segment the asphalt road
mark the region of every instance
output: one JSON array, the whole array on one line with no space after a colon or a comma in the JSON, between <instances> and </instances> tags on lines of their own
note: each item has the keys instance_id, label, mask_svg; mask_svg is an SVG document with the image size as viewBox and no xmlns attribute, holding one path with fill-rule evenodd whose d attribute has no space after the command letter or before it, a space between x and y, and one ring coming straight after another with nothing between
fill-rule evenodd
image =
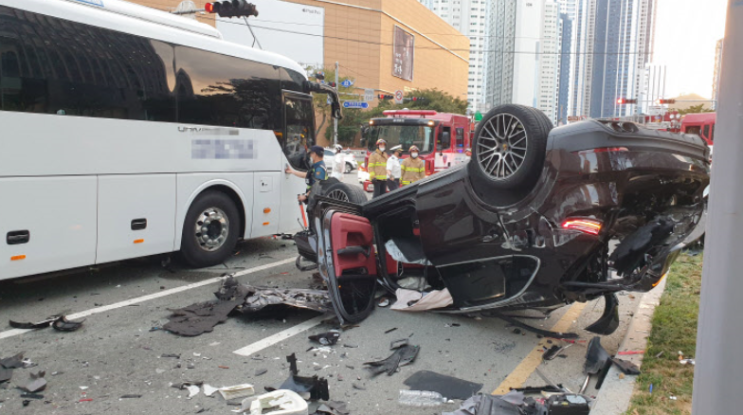
<instances>
[{"instance_id":1,"label":"asphalt road","mask_svg":"<svg viewBox=\"0 0 743 415\"><path fill-rule=\"evenodd\" d=\"M0 282L0 358L22 352L39 366L15 370L11 382L0 389L0 414L151 414L228 413L233 409L219 396L207 397L202 393L188 400L188 392L170 386L184 381L202 381L215 387L251 383L258 392L289 377L285 356L296 352L301 376L319 375L329 379L331 400L347 402L353 414L389 413L434 414L458 408L458 404L446 404L436 408L401 408L396 401L404 380L418 370L429 370L483 384L482 393L522 384L541 385L547 383L534 372L537 366L551 380L577 392L584 379L582 372L586 343L579 342L564 351L564 356L542 364L540 345L550 346L561 342L542 338L522 330L518 333L501 320L425 313L409 314L379 308L357 327L343 332L340 342L328 353L311 352L307 336L336 328L322 323L315 312L295 310L263 318L235 317L206 334L188 339L155 329L165 323L170 309L213 299L220 282L214 280L226 273L238 273L240 282L281 287L309 288L314 285L311 272L297 272L292 261L296 254L293 242L267 238L243 242L237 254L220 266L199 270L186 269L174 262L163 265L163 257L153 257L59 275L47 275ZM581 330L601 316L601 301L561 308L547 319L529 321L539 328L577 331L585 341L593 336ZM406 337L421 348L417 361L391 376L370 377L362 367L363 362L388 357L390 341ZM9 327L7 320L36 321L57 313L82 314L85 320L82 330L66 333L46 329L21 333ZM32 399L26 408L16 387L27 383L30 373L44 369L48 383L42 399ZM609 352L617 350L637 301L631 295L620 296L622 324L615 334L602 338L602 343ZM247 357L233 353L250 345L254 349ZM177 354L180 358L160 357L164 354ZM138 395L142 397L121 399L125 395ZM355 172L346 181L354 182ZM282 339L272 340L280 332Z\"/></svg>"}]
</instances>

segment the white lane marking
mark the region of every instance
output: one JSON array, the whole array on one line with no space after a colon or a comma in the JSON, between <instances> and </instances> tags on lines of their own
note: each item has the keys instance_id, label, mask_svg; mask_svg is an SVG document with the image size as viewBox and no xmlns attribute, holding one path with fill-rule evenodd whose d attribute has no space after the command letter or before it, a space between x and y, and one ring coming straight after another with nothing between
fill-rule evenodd
<instances>
[{"instance_id":1,"label":"white lane marking","mask_svg":"<svg viewBox=\"0 0 743 415\"><path fill-rule=\"evenodd\" d=\"M322 315L299 324L295 326L258 341L235 351L233 353L244 356L249 356L255 353L278 343L300 333L310 329L320 324L325 320L326 316Z\"/></svg>"},{"instance_id":2,"label":"white lane marking","mask_svg":"<svg viewBox=\"0 0 743 415\"><path fill-rule=\"evenodd\" d=\"M182 286L157 292L157 293L147 295L84 311L65 316L71 320L78 319L139 303L167 296L222 281L225 277L221 276ZM294 262L294 257L241 271L230 275L237 277L261 271ZM28 329L12 329L0 333L0 340L23 334L34 330Z\"/></svg>"}]
</instances>

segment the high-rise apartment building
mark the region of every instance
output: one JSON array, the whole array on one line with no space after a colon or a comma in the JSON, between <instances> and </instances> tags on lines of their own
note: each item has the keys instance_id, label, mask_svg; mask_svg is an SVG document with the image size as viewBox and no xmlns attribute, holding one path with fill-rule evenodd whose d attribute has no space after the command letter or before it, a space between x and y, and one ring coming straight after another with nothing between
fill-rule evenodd
<instances>
[{"instance_id":1,"label":"high-rise apartment building","mask_svg":"<svg viewBox=\"0 0 743 415\"><path fill-rule=\"evenodd\" d=\"M551 119L553 123L557 123L559 106L560 75L563 26L563 21L560 17L560 5L556 2L550 0L545 2L542 9L540 37L537 48L539 67L538 76L539 88L535 95L535 107L541 110Z\"/></svg>"},{"instance_id":2,"label":"high-rise apartment building","mask_svg":"<svg viewBox=\"0 0 743 415\"><path fill-rule=\"evenodd\" d=\"M470 108L474 111L485 109L483 104L485 91L484 83L486 71L486 52L488 0L417 0L464 35L469 37L470 46L467 101Z\"/></svg>"},{"instance_id":3,"label":"high-rise apartment building","mask_svg":"<svg viewBox=\"0 0 743 415\"><path fill-rule=\"evenodd\" d=\"M486 48L491 52L489 56L487 79L486 100L493 105L498 105L512 103L531 106L541 109L553 122L557 122L559 103L559 99L562 40L564 26L560 11L562 6L556 0L491 0L490 7L489 44Z\"/></svg>"},{"instance_id":4,"label":"high-rise apartment building","mask_svg":"<svg viewBox=\"0 0 743 415\"><path fill-rule=\"evenodd\" d=\"M486 88L485 101L494 106L505 104L513 102L513 90L516 34L517 14L517 0L490 0L489 7L488 32L486 48L489 52L487 56L487 71L485 84Z\"/></svg>"},{"instance_id":5,"label":"high-rise apartment building","mask_svg":"<svg viewBox=\"0 0 743 415\"><path fill-rule=\"evenodd\" d=\"M641 95L645 86L646 65L652 61L657 0L575 0L575 18L573 22L573 36L570 95L568 106L568 116L615 117L622 117L636 114L642 110ZM618 98L637 99L639 103L621 105L617 103Z\"/></svg>"}]
</instances>

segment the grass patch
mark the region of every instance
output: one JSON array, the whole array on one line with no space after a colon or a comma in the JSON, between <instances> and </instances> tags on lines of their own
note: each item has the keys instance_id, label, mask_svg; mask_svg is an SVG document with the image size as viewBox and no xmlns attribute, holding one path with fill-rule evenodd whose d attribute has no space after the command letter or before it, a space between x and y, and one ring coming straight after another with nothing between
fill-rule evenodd
<instances>
[{"instance_id":1,"label":"grass patch","mask_svg":"<svg viewBox=\"0 0 743 415\"><path fill-rule=\"evenodd\" d=\"M638 377L635 391L627 415L672 415L691 414L691 408L694 366L678 364L678 351L682 351L687 358L695 358L697 326L701 285L702 265L702 254L694 257L682 255L671 268L665 290L652 318L652 328L642 366L642 374ZM677 396L677 401L670 400L669 396ZM653 393L648 392L652 383ZM661 357L654 357L662 351Z\"/></svg>"}]
</instances>

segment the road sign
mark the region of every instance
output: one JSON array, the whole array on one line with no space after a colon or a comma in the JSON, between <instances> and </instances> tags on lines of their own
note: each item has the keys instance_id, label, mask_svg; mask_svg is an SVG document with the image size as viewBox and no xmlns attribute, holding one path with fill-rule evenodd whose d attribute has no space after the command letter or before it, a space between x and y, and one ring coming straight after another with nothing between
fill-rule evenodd
<instances>
[{"instance_id":1,"label":"road sign","mask_svg":"<svg viewBox=\"0 0 743 415\"><path fill-rule=\"evenodd\" d=\"M348 88L352 86L353 84L353 82L349 80L345 80L341 82L341 86Z\"/></svg>"},{"instance_id":2,"label":"road sign","mask_svg":"<svg viewBox=\"0 0 743 415\"><path fill-rule=\"evenodd\" d=\"M368 108L368 104L367 102L357 101L346 101L344 102L343 103L343 107L349 109L364 109Z\"/></svg>"},{"instance_id":3,"label":"road sign","mask_svg":"<svg viewBox=\"0 0 743 415\"><path fill-rule=\"evenodd\" d=\"M366 88L368 89L364 89L364 98L363 96L364 101L369 102L370 102L374 100L374 89L372 89Z\"/></svg>"},{"instance_id":4,"label":"road sign","mask_svg":"<svg viewBox=\"0 0 743 415\"><path fill-rule=\"evenodd\" d=\"M402 90L396 90L395 93L395 104L402 104L404 100L404 95Z\"/></svg>"}]
</instances>

